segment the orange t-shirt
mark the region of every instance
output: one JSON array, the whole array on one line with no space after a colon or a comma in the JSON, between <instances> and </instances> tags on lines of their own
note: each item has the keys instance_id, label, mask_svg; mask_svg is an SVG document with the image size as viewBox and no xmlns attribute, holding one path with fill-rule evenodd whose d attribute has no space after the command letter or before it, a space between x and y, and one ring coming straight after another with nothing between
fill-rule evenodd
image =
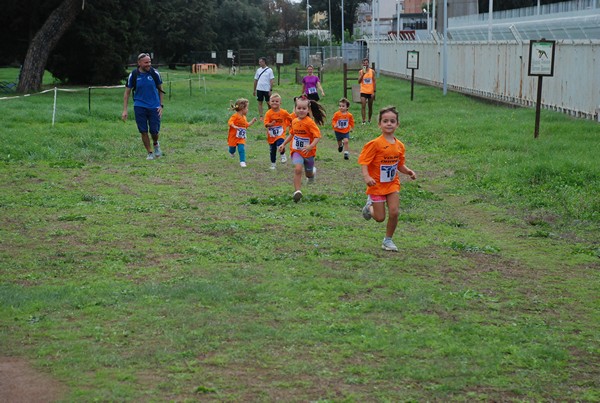
<instances>
[{"instance_id":1,"label":"orange t-shirt","mask_svg":"<svg viewBox=\"0 0 600 403\"><path fill-rule=\"evenodd\" d=\"M335 132L344 133L348 133L355 125L353 116L350 112L346 112L345 114L338 110L334 114L332 118L332 126Z\"/></svg>"},{"instance_id":2,"label":"orange t-shirt","mask_svg":"<svg viewBox=\"0 0 600 403\"><path fill-rule=\"evenodd\" d=\"M365 74L364 72L363 78L360 84L360 92L366 94L373 94L374 92L374 70L370 68L368 68L366 72Z\"/></svg>"},{"instance_id":3,"label":"orange t-shirt","mask_svg":"<svg viewBox=\"0 0 600 403\"><path fill-rule=\"evenodd\" d=\"M366 193L374 195L386 195L400 190L400 182L398 172L398 167L405 165L405 147L403 143L394 138L394 144L389 143L382 134L380 136L364 145L363 149L358 159L358 164L367 166L369 175L376 181L376 185L367 187Z\"/></svg>"},{"instance_id":4,"label":"orange t-shirt","mask_svg":"<svg viewBox=\"0 0 600 403\"><path fill-rule=\"evenodd\" d=\"M289 113L285 109L281 109L280 108L278 112L274 112L271 108L265 113L264 120L265 125L274 122L276 123L273 126L267 127L267 140L269 144L273 144L275 142L279 139L284 139L287 129L291 123L291 118Z\"/></svg>"},{"instance_id":5,"label":"orange t-shirt","mask_svg":"<svg viewBox=\"0 0 600 403\"><path fill-rule=\"evenodd\" d=\"M247 129L249 126L246 116L242 115L236 112L230 118L228 122L229 129L228 134L228 146L234 147L240 144L245 144ZM232 124L240 128L241 129L233 129Z\"/></svg>"},{"instance_id":6,"label":"orange t-shirt","mask_svg":"<svg viewBox=\"0 0 600 403\"><path fill-rule=\"evenodd\" d=\"M296 118L293 121L290 130L290 135L294 136L290 144L290 155L298 151L305 159L316 155L316 147L312 149L307 153L300 150L304 147L308 146L315 138L320 138L321 134L319 128L312 118L308 116L302 119Z\"/></svg>"}]
</instances>

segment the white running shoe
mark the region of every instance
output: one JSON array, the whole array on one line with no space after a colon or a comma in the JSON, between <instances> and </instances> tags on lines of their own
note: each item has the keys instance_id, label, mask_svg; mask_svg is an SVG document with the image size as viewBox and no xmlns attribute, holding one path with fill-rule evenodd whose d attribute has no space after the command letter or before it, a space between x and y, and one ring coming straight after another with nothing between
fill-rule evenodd
<instances>
[{"instance_id":1,"label":"white running shoe","mask_svg":"<svg viewBox=\"0 0 600 403\"><path fill-rule=\"evenodd\" d=\"M244 161L240 162L240 166L243 167L247 167L247 166L246 162L242 162Z\"/></svg>"},{"instance_id":2,"label":"white running shoe","mask_svg":"<svg viewBox=\"0 0 600 403\"><path fill-rule=\"evenodd\" d=\"M302 197L303 196L301 191L299 190L298 190L294 192L293 197L294 202L299 202Z\"/></svg>"},{"instance_id":3,"label":"white running shoe","mask_svg":"<svg viewBox=\"0 0 600 403\"><path fill-rule=\"evenodd\" d=\"M145 159L150 160L154 160L155 158L155 157L154 153L150 152L147 154L147 158Z\"/></svg>"},{"instance_id":4,"label":"white running shoe","mask_svg":"<svg viewBox=\"0 0 600 403\"><path fill-rule=\"evenodd\" d=\"M282 154L281 157L281 161L282 163L286 163L287 162L287 158L285 154Z\"/></svg>"},{"instance_id":5,"label":"white running shoe","mask_svg":"<svg viewBox=\"0 0 600 403\"><path fill-rule=\"evenodd\" d=\"M276 163L271 163L270 168L271 170L275 170L276 168Z\"/></svg>"},{"instance_id":6,"label":"white running shoe","mask_svg":"<svg viewBox=\"0 0 600 403\"><path fill-rule=\"evenodd\" d=\"M307 177L307 182L311 184L315 182L316 176L316 171L317 171L316 167L313 167L313 176L308 178Z\"/></svg>"},{"instance_id":7,"label":"white running shoe","mask_svg":"<svg viewBox=\"0 0 600 403\"><path fill-rule=\"evenodd\" d=\"M372 217L372 215L370 209L371 204L372 206L372 201L370 197L368 195L367 202L363 208L362 211L363 218L366 220L370 220Z\"/></svg>"},{"instance_id":8,"label":"white running shoe","mask_svg":"<svg viewBox=\"0 0 600 403\"><path fill-rule=\"evenodd\" d=\"M398 248L397 247L392 240L393 239L386 239L384 238L382 245L382 249L388 251L398 252Z\"/></svg>"},{"instance_id":9,"label":"white running shoe","mask_svg":"<svg viewBox=\"0 0 600 403\"><path fill-rule=\"evenodd\" d=\"M157 142L154 146L154 153L155 157L159 157L162 156L162 152L160 146L161 145Z\"/></svg>"}]
</instances>

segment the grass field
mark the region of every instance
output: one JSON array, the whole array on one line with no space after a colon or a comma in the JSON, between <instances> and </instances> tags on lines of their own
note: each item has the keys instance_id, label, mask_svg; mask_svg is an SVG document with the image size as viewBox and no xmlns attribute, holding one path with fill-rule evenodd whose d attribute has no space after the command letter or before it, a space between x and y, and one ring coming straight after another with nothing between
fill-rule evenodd
<instances>
[{"instance_id":1,"label":"grass field","mask_svg":"<svg viewBox=\"0 0 600 403\"><path fill-rule=\"evenodd\" d=\"M93 89L90 105L87 87L57 94L57 113L52 127L53 93L0 101L0 186L0 356L21 356L65 385L64 401L318 401L322 402L411 401L600 401L600 132L598 124L542 110L540 138L533 139L535 111L493 105L452 93L442 97L441 90L416 85L414 101L410 102L410 83L380 76L376 106L396 105L401 113L398 136L407 146L407 165L417 172L417 181L402 181L400 222L395 237L400 253L383 252L380 248L385 226L361 217L365 188L356 159L363 144L378 135L377 125L359 126L352 132L350 161L339 155L331 128L326 125L317 153L318 178L314 186L303 185L304 199L293 204L292 168L289 163L271 171L264 131L257 124L250 129L247 143L248 169L226 156L228 104L239 97L251 98L249 118L257 115L256 101L251 99L253 71L244 70L235 77L223 73L192 80L191 93L188 73L169 71L161 143L165 156L148 162L133 120L120 122L123 89ZM324 75L325 105L330 118L342 93L342 73L334 72ZM276 88L289 111L300 87L292 82L293 68L285 67ZM16 69L0 69L0 81L16 76ZM349 109L359 121L359 104Z\"/></svg>"}]
</instances>

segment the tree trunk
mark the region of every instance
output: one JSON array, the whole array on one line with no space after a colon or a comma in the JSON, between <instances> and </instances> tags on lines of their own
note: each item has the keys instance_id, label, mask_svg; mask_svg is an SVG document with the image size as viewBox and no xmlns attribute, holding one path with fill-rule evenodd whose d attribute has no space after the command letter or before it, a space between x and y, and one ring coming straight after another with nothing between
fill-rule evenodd
<instances>
[{"instance_id":1,"label":"tree trunk","mask_svg":"<svg viewBox=\"0 0 600 403\"><path fill-rule=\"evenodd\" d=\"M17 92L24 93L40 91L43 76L49 55L59 41L62 36L72 24L83 8L84 0L64 0L50 15L43 25L33 38L29 46L22 68L18 85L17 86Z\"/></svg>"}]
</instances>

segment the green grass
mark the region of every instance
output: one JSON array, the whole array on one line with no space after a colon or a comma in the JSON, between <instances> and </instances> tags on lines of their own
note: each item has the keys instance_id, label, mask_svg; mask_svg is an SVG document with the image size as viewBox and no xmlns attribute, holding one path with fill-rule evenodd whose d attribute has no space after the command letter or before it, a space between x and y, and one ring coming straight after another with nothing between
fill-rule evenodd
<instances>
[{"instance_id":1,"label":"green grass","mask_svg":"<svg viewBox=\"0 0 600 403\"><path fill-rule=\"evenodd\" d=\"M400 223L395 238L401 253L391 254L379 250L385 224L363 221L360 211L366 197L356 157L363 144L378 135L376 125L356 127L351 137L352 160L342 160L328 125L317 152L318 183L302 187L305 196L299 204L292 203L292 172L289 164L271 172L264 132L257 126L251 128L247 147L249 167L245 170L226 156L226 125L229 102L242 96L251 99L249 118L256 115L256 101L251 98L253 72L246 70L234 78L223 74L206 76L206 94L196 77L190 97L187 72L169 72L172 93L167 97L161 139L165 157L148 162L133 120L120 122L123 89L93 89L91 114L88 110L88 90L58 93L56 123L51 126L53 93L2 101L0 173L0 355L26 356L35 367L51 374L69 388L64 400L247 401L600 401L599 229L600 194L598 125L543 110L539 139L533 139L534 111L494 106L450 92L445 98L438 89L417 86L411 103L409 83L380 76L376 106L397 105L402 117L398 135L407 147L407 165L417 172L418 181L402 183ZM330 118L342 94L341 73L326 73L324 104ZM289 110L300 87L292 83L293 68L285 67L276 90L284 97L283 107ZM360 121L360 106L353 104L350 111Z\"/></svg>"}]
</instances>

